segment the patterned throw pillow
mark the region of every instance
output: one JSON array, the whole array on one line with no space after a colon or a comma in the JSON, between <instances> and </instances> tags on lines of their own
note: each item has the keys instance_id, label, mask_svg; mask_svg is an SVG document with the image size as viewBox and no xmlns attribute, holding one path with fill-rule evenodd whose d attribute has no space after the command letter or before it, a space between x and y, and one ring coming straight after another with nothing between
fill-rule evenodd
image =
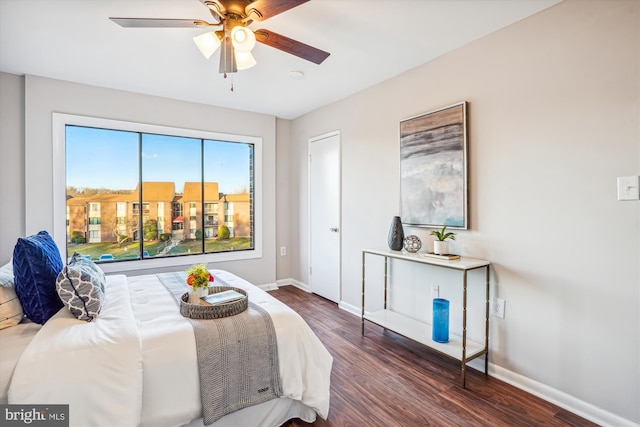
<instances>
[{"instance_id":1,"label":"patterned throw pillow","mask_svg":"<svg viewBox=\"0 0 640 427\"><path fill-rule=\"evenodd\" d=\"M56 284L56 289L60 298L64 304L76 318L87 321L91 321L97 317L101 309L104 296L105 276L103 272L96 264L89 260L82 258L79 254L74 254L69 265L65 266L57 277Z\"/></svg>"},{"instance_id":2,"label":"patterned throw pillow","mask_svg":"<svg viewBox=\"0 0 640 427\"><path fill-rule=\"evenodd\" d=\"M14 284L14 279L12 263L8 263L1 267L0 268L0 330L19 324L22 320L24 316L22 307L15 291Z\"/></svg>"},{"instance_id":3,"label":"patterned throw pillow","mask_svg":"<svg viewBox=\"0 0 640 427\"><path fill-rule=\"evenodd\" d=\"M104 292L104 284L106 283L106 279L103 270L94 262L80 254L75 251L69 262L69 265L77 266L81 266L87 269L99 279L102 291Z\"/></svg>"},{"instance_id":4,"label":"patterned throw pillow","mask_svg":"<svg viewBox=\"0 0 640 427\"><path fill-rule=\"evenodd\" d=\"M13 257L13 266L15 285L15 290L26 316L34 322L39 324L43 324L64 306L56 293L56 279L64 264L63 264L58 247L47 231L42 231L37 234L23 238L19 238L14 248Z\"/></svg>"}]
</instances>

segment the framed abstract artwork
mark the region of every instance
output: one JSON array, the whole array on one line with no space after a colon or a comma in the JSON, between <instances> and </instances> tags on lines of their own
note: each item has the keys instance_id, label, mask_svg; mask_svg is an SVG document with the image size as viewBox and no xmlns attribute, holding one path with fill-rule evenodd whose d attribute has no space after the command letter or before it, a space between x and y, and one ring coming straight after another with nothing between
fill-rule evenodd
<instances>
[{"instance_id":1,"label":"framed abstract artwork","mask_svg":"<svg viewBox=\"0 0 640 427\"><path fill-rule=\"evenodd\" d=\"M465 101L417 116L400 121L401 222L413 226L436 227L446 226L451 228L468 229L467 162L467 130L466 119L467 103Z\"/></svg>"}]
</instances>

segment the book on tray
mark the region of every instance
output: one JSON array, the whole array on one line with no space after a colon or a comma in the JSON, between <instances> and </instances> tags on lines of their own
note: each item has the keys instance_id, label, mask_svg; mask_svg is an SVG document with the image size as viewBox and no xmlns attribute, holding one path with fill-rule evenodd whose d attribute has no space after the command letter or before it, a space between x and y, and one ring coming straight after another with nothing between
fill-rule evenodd
<instances>
[{"instance_id":1,"label":"book on tray","mask_svg":"<svg viewBox=\"0 0 640 427\"><path fill-rule=\"evenodd\" d=\"M201 297L202 302L206 305L213 305L231 302L239 300L246 296L234 290L228 290L226 291L220 292Z\"/></svg>"}]
</instances>

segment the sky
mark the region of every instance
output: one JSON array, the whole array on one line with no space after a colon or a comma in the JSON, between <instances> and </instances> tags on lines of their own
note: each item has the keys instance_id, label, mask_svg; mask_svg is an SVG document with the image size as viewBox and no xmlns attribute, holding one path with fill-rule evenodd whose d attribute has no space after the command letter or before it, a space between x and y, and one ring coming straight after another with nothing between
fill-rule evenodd
<instances>
[{"instance_id":1,"label":"sky","mask_svg":"<svg viewBox=\"0 0 640 427\"><path fill-rule=\"evenodd\" d=\"M66 185L81 188L104 188L116 190L126 189L134 190L139 179L139 171L138 146L139 134L134 132L93 128L77 126L67 126L65 139L66 155ZM149 134L142 134L142 180L146 182L161 181L174 181L177 193L182 192L184 182L199 182L201 178L200 161L201 139ZM241 143L205 140L204 156L205 160L205 170L204 181L209 182L219 182L219 192L230 194L249 188L249 159L250 145Z\"/></svg>"}]
</instances>

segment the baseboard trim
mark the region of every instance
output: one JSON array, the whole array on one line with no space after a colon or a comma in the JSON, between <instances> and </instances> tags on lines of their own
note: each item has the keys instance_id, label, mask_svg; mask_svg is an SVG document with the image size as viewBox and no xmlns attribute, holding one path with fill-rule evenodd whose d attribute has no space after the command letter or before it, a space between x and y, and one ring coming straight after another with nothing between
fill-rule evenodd
<instances>
[{"instance_id":1,"label":"baseboard trim","mask_svg":"<svg viewBox=\"0 0 640 427\"><path fill-rule=\"evenodd\" d=\"M277 280L277 287L288 286L293 286L298 288L306 292L311 293L310 286L304 283L291 278L283 279ZM347 303L343 301L338 302L338 307L350 313L360 317L361 315L361 310L360 308Z\"/></svg>"},{"instance_id":2,"label":"baseboard trim","mask_svg":"<svg viewBox=\"0 0 640 427\"><path fill-rule=\"evenodd\" d=\"M281 279L276 281L276 283L278 287L285 286L293 286L298 288L304 291L309 293L311 292L310 287L306 284L304 283L291 278L287 278L289 279Z\"/></svg>"},{"instance_id":3,"label":"baseboard trim","mask_svg":"<svg viewBox=\"0 0 640 427\"><path fill-rule=\"evenodd\" d=\"M361 317L362 313L361 312L361 308L359 307L354 306L343 301L341 301L338 305L339 308L348 312L356 316Z\"/></svg>"},{"instance_id":4,"label":"baseboard trim","mask_svg":"<svg viewBox=\"0 0 640 427\"><path fill-rule=\"evenodd\" d=\"M257 287L265 291L277 290L278 288L278 284L276 283L269 283L267 284L257 285Z\"/></svg>"},{"instance_id":5,"label":"baseboard trim","mask_svg":"<svg viewBox=\"0 0 640 427\"><path fill-rule=\"evenodd\" d=\"M586 402L566 393L544 384L489 362L489 375L556 405L604 427L608 426L615 427L638 427L639 424ZM469 366L474 368L480 371L484 371L484 361L479 359L470 362Z\"/></svg>"}]
</instances>

